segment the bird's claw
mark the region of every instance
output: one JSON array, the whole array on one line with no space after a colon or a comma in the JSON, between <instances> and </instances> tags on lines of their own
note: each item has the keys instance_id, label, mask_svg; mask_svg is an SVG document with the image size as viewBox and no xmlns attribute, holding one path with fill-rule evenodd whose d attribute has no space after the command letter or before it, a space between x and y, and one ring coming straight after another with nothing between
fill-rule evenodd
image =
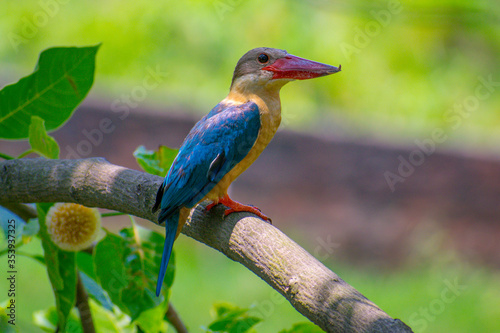
<instances>
[{"instance_id":1,"label":"bird's claw","mask_svg":"<svg viewBox=\"0 0 500 333\"><path fill-rule=\"evenodd\" d=\"M214 207L219 204L219 203L215 201L213 202L210 204L209 204L205 207L205 211L207 211L207 212L211 210Z\"/></svg>"},{"instance_id":2,"label":"bird's claw","mask_svg":"<svg viewBox=\"0 0 500 333\"><path fill-rule=\"evenodd\" d=\"M250 205L244 205L231 199L227 195L217 201L215 201L205 207L206 211L210 210L214 207L219 204L223 204L225 206L229 208L224 211L224 217L225 217L232 213L239 212L248 212L252 213L256 215L268 223L272 224L272 220L268 217L262 213L260 209L254 206Z\"/></svg>"},{"instance_id":3,"label":"bird's claw","mask_svg":"<svg viewBox=\"0 0 500 333\"><path fill-rule=\"evenodd\" d=\"M262 213L261 214L261 210L255 207L251 206L245 206L245 210L244 208L243 210L230 208L225 210L224 215L225 217L232 213L239 212L248 212L257 215L258 217L272 225L272 219Z\"/></svg>"}]
</instances>

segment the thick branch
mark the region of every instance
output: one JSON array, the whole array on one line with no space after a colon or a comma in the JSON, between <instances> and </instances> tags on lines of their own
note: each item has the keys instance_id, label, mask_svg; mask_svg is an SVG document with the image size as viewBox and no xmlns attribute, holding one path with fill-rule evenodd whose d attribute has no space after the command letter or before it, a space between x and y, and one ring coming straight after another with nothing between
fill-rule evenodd
<instances>
[{"instance_id":1,"label":"thick branch","mask_svg":"<svg viewBox=\"0 0 500 333\"><path fill-rule=\"evenodd\" d=\"M412 332L401 320L393 319L360 293L341 279L275 227L245 213L232 214L222 219L222 208L216 208L207 213L200 204L193 212L190 221L184 226L183 233L220 251L230 258L241 263L260 277L285 297L297 310L326 331L331 332ZM100 158L79 160L55 160L33 159L11 160L0 163L0 202L16 202L20 203L43 202L75 202L91 207L98 207L116 210L157 222L151 211L157 189L163 180L159 177L113 165Z\"/></svg>"}]
</instances>

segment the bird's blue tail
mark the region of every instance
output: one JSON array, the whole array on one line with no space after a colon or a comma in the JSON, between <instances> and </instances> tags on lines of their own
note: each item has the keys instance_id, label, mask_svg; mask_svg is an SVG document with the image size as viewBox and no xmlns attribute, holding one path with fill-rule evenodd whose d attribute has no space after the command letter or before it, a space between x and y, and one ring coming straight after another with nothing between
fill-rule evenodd
<instances>
[{"instance_id":1,"label":"bird's blue tail","mask_svg":"<svg viewBox=\"0 0 500 333\"><path fill-rule=\"evenodd\" d=\"M179 220L179 211L170 217L165 221L166 238L165 240L161 263L158 279L157 281L156 294L157 298L159 296L165 275L168 265L177 231Z\"/></svg>"}]
</instances>

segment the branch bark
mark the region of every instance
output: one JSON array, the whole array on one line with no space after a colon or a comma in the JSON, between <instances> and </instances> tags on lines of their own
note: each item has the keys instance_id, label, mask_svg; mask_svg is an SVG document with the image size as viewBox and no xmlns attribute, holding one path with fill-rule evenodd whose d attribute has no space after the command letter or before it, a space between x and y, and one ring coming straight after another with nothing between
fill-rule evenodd
<instances>
[{"instance_id":1,"label":"branch bark","mask_svg":"<svg viewBox=\"0 0 500 333\"><path fill-rule=\"evenodd\" d=\"M25 221L27 221L32 218L36 218L37 216L37 210L27 205L22 204L18 203L2 203L4 204L0 204L0 206L1 206L7 209L15 214Z\"/></svg>"},{"instance_id":2,"label":"branch bark","mask_svg":"<svg viewBox=\"0 0 500 333\"><path fill-rule=\"evenodd\" d=\"M260 277L280 293L301 313L327 332L412 332L401 320L392 318L285 235L275 227L247 213L232 214L223 219L223 207L216 207L207 213L204 208L205 204L199 204L192 212L190 219L183 228L183 233L223 253L228 257L242 264ZM156 223L156 218L151 212L157 190L163 179L149 174L114 165L101 158L91 158L79 160L56 160L34 159L8 160L0 163L0 203L65 202L75 202L86 206L112 209L144 218Z\"/></svg>"},{"instance_id":3,"label":"branch bark","mask_svg":"<svg viewBox=\"0 0 500 333\"><path fill-rule=\"evenodd\" d=\"M165 316L175 329L177 333L188 333L188 331L174 307L172 303L170 302L169 301L168 309L165 315Z\"/></svg>"},{"instance_id":4,"label":"branch bark","mask_svg":"<svg viewBox=\"0 0 500 333\"><path fill-rule=\"evenodd\" d=\"M95 328L92 316L89 305L87 292L86 291L80 276L80 274L77 270L77 277L76 300L76 305L78 309L80 316L83 332L84 333L96 333Z\"/></svg>"}]
</instances>

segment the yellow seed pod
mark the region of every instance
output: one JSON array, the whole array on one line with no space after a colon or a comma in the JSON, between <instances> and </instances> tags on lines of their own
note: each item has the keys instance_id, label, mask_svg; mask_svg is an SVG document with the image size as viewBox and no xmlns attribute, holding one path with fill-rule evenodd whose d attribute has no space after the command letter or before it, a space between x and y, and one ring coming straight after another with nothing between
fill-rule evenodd
<instances>
[{"instance_id":1,"label":"yellow seed pod","mask_svg":"<svg viewBox=\"0 0 500 333\"><path fill-rule=\"evenodd\" d=\"M46 224L48 232L52 241L62 249L68 251L79 251L87 248L98 238L101 228L101 216L97 209L93 208L89 208L78 204L70 203L57 203L50 208L46 216Z\"/></svg>"}]
</instances>

